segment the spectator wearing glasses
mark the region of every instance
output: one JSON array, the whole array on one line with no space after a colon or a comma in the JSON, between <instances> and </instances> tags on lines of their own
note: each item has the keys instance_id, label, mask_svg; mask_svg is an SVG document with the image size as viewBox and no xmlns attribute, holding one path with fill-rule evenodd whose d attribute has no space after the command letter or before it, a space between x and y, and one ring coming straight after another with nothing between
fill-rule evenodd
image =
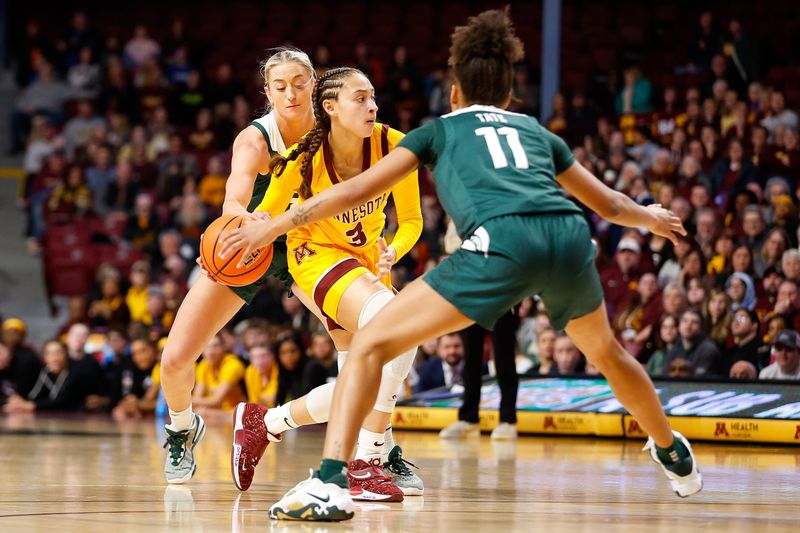
<instances>
[{"instance_id":1,"label":"spectator wearing glasses","mask_svg":"<svg viewBox=\"0 0 800 533\"><path fill-rule=\"evenodd\" d=\"M734 339L734 346L728 351L725 365L716 372L720 375L727 375L734 364L739 361L747 361L753 365L757 371L763 369L769 365L770 355L770 347L763 342L759 335L760 323L757 312L740 307L734 314L730 329Z\"/></svg>"}]
</instances>

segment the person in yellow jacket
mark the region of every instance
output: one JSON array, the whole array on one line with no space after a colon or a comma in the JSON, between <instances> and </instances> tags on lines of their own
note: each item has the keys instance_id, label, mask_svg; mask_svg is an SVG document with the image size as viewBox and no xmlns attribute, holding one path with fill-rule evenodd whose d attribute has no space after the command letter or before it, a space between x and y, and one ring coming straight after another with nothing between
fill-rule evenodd
<instances>
[{"instance_id":1,"label":"person in yellow jacket","mask_svg":"<svg viewBox=\"0 0 800 533\"><path fill-rule=\"evenodd\" d=\"M246 367L244 378L247 395L247 401L270 408L275 407L278 385L278 367L273 353L267 345L254 345L249 352L250 364Z\"/></svg>"},{"instance_id":2,"label":"person in yellow jacket","mask_svg":"<svg viewBox=\"0 0 800 533\"><path fill-rule=\"evenodd\" d=\"M195 386L192 397L192 404L204 413L213 417L224 412L227 417L239 402L244 400L241 383L245 373L245 366L236 355L225 352L221 337L218 333L210 341L203 352L203 359L196 365L195 374Z\"/></svg>"}]
</instances>

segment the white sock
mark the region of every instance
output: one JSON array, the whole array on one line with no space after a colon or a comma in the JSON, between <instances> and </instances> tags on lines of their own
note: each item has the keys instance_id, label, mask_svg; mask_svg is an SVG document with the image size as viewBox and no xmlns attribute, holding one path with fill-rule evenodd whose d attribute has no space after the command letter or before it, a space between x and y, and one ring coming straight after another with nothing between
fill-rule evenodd
<instances>
[{"instance_id":1,"label":"white sock","mask_svg":"<svg viewBox=\"0 0 800 533\"><path fill-rule=\"evenodd\" d=\"M384 433L384 450L382 454L382 462L384 463L388 461L388 456L390 452L395 446L396 444L393 437L392 427L390 424L386 429Z\"/></svg>"},{"instance_id":2,"label":"white sock","mask_svg":"<svg viewBox=\"0 0 800 533\"><path fill-rule=\"evenodd\" d=\"M300 426L292 419L290 406L292 402L290 402L268 410L264 417L264 420L267 427L268 431L274 435L278 435L287 430L296 428Z\"/></svg>"},{"instance_id":3,"label":"white sock","mask_svg":"<svg viewBox=\"0 0 800 533\"><path fill-rule=\"evenodd\" d=\"M359 433L356 455L356 459L361 459L371 464L379 466L383 465L382 457L385 446L384 433L375 433L362 428Z\"/></svg>"},{"instance_id":4,"label":"white sock","mask_svg":"<svg viewBox=\"0 0 800 533\"><path fill-rule=\"evenodd\" d=\"M170 409L169 412L171 423L166 426L172 431L182 431L191 429L194 424L195 417L192 411L192 405L190 404L188 408L182 411L177 412Z\"/></svg>"}]
</instances>

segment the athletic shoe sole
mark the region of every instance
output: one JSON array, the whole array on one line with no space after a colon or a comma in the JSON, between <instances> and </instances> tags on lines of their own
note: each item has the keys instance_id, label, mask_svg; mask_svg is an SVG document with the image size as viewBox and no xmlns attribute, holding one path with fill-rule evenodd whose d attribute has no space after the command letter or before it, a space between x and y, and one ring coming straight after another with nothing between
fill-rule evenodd
<instances>
[{"instance_id":1,"label":"athletic shoe sole","mask_svg":"<svg viewBox=\"0 0 800 533\"><path fill-rule=\"evenodd\" d=\"M319 504L311 503L298 509L292 510L277 508L271 508L269 511L269 518L276 520L311 521L334 522L348 520L354 518L354 512L346 512L334 506L326 509L327 512L323 514L316 511L319 507Z\"/></svg>"},{"instance_id":2,"label":"athletic shoe sole","mask_svg":"<svg viewBox=\"0 0 800 533\"><path fill-rule=\"evenodd\" d=\"M415 487L404 487L397 485L401 490L405 496L422 496L424 493L424 489L420 489Z\"/></svg>"},{"instance_id":3,"label":"athletic shoe sole","mask_svg":"<svg viewBox=\"0 0 800 533\"><path fill-rule=\"evenodd\" d=\"M241 491L245 491L250 487L243 488L240 481L238 470L238 466L242 447L240 443L238 442L239 432L244 430L242 420L246 405L245 403L239 403L234 411L233 416L234 433L232 449L231 450L231 465L232 477L237 488Z\"/></svg>"},{"instance_id":4,"label":"athletic shoe sole","mask_svg":"<svg viewBox=\"0 0 800 533\"><path fill-rule=\"evenodd\" d=\"M364 501L396 502L400 502L403 501L403 494L392 494L388 495L376 493L356 487L350 489L350 495L353 500Z\"/></svg>"}]
</instances>

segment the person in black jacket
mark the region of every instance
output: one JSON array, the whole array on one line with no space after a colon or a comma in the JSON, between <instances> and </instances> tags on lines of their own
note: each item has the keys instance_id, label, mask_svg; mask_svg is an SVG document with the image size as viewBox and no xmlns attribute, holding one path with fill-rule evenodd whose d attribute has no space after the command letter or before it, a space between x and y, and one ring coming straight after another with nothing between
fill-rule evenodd
<instances>
[{"instance_id":1,"label":"person in black jacket","mask_svg":"<svg viewBox=\"0 0 800 533\"><path fill-rule=\"evenodd\" d=\"M24 322L17 318L9 318L2 323L2 343L8 351L8 358L5 365L0 356L0 397L9 396L15 393L21 396L26 396L33 386L42 366L41 360L37 353L25 344L26 326Z\"/></svg>"},{"instance_id":2,"label":"person in black jacket","mask_svg":"<svg viewBox=\"0 0 800 533\"><path fill-rule=\"evenodd\" d=\"M309 352L310 358L304 369L304 390L310 391L335 379L338 373L337 354L331 339L326 332L318 332L313 335L311 341L311 346Z\"/></svg>"},{"instance_id":3,"label":"person in black jacket","mask_svg":"<svg viewBox=\"0 0 800 533\"><path fill-rule=\"evenodd\" d=\"M82 399L79 384L67 354L67 348L61 341L53 340L46 344L43 351L45 367L40 372L36 382L26 398L16 395L10 396L4 408L5 413L29 413L41 411L68 411L81 409Z\"/></svg>"}]
</instances>

